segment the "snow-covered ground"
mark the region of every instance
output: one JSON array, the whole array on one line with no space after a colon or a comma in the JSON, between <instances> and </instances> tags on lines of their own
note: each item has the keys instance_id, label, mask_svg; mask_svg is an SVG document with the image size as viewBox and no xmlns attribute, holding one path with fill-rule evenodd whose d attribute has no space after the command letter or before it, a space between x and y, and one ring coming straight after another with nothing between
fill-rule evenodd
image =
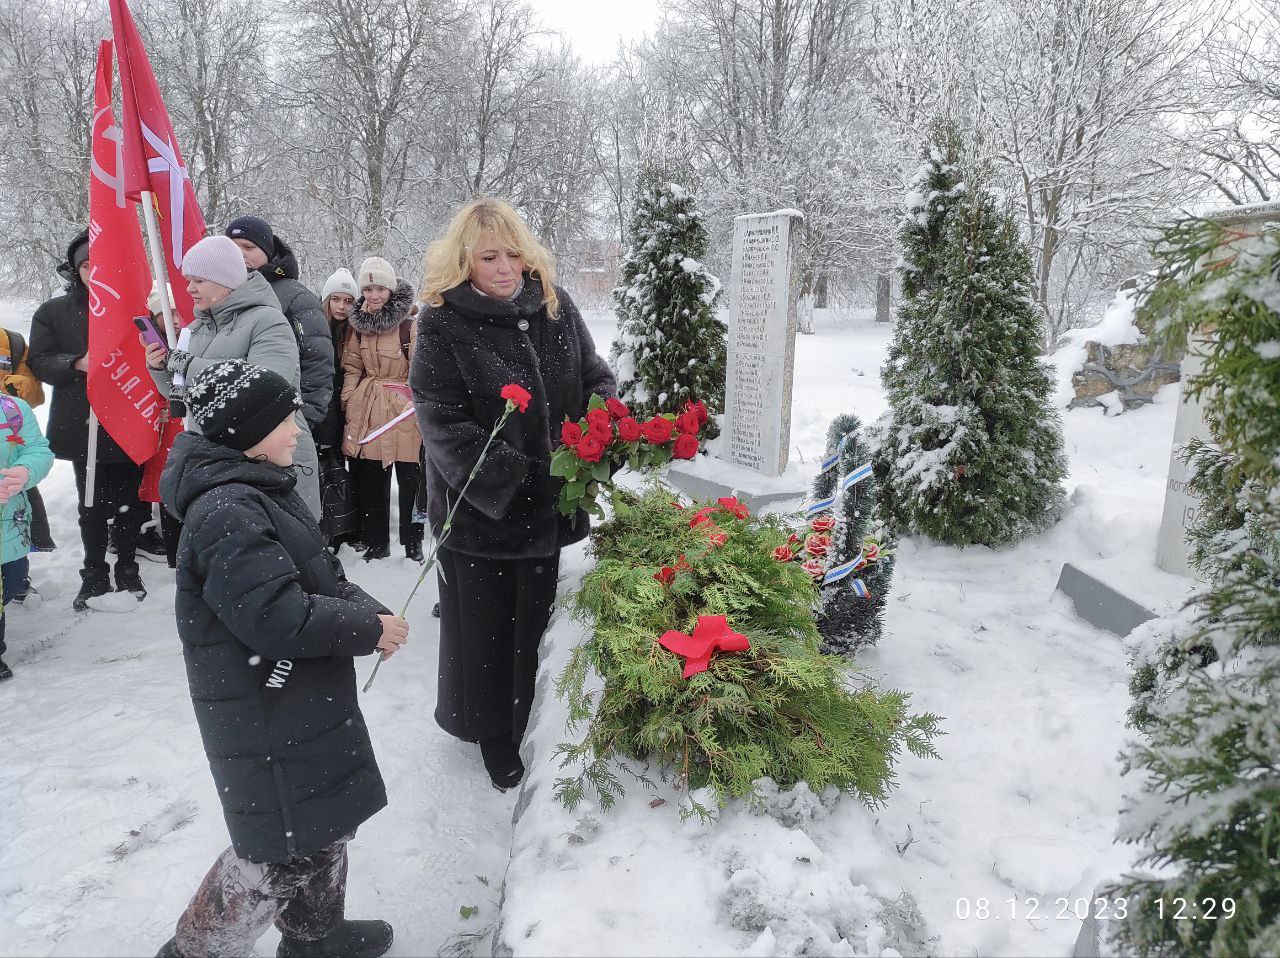
<instances>
[{"instance_id":1,"label":"snow-covered ground","mask_svg":"<svg viewBox=\"0 0 1280 958\"><path fill-rule=\"evenodd\" d=\"M805 796L776 799L772 817L730 812L715 826L680 824L676 793L633 788L614 811L565 813L551 798L554 746L568 737L548 686L581 633L561 615L549 632L529 781L514 847L510 822L518 798L491 790L475 748L452 740L433 725L436 631L433 584L414 601L410 647L386 667L363 703L392 802L353 842L348 915L387 917L398 929L393 955L431 955L447 944L489 951L487 936L504 891L502 941L520 954L794 954L807 938L812 953L1067 954L1080 926L1058 900L1082 897L1129 865L1130 852L1111 844L1123 783L1114 757L1124 736L1127 669L1121 641L1081 623L1054 587L1062 562L1113 561L1165 610L1176 604L1187 584L1154 570L1153 560L1177 397L1173 386L1152 406L1111 419L1086 409L1065 415L1072 506L1057 528L1013 550L953 549L908 541L900 548L886 638L862 662L878 682L912 692L914 707L946 715L940 761L903 760L898 788L887 807L873 812L846 798L833 806ZM60 462L43 487L59 552L32 557L41 605L10 609L9 641L16 678L0 686L0 803L8 824L0 835L0 953L144 955L162 943L201 876L227 839L196 731L174 630L172 574L161 564L143 567L151 596L127 612L70 613L79 556L71 469ZM831 416L849 410L870 421L885 408L878 375L891 330L859 315L819 314L817 335L798 339L791 442L809 467L821 456ZM394 607L411 587L417 568L401 558L368 565L343 552L350 576ZM0 323L26 331L26 310L0 302ZM610 316L588 317L602 354L613 334ZM564 557L565 587L586 568L580 546ZM259 942L258 955L274 953L274 931ZM979 897L989 900L989 917L976 918Z\"/></svg>"}]
</instances>

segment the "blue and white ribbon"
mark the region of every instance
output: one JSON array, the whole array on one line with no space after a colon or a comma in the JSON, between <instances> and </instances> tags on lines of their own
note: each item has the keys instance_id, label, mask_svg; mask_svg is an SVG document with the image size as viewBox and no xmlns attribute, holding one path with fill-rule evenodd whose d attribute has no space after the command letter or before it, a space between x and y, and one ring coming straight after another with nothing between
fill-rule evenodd
<instances>
[{"instance_id":1,"label":"blue and white ribbon","mask_svg":"<svg viewBox=\"0 0 1280 958\"><path fill-rule=\"evenodd\" d=\"M860 552L856 557L846 562L828 569L825 573L821 584L825 586L839 581L851 574L865 562L865 553Z\"/></svg>"},{"instance_id":2,"label":"blue and white ribbon","mask_svg":"<svg viewBox=\"0 0 1280 958\"><path fill-rule=\"evenodd\" d=\"M867 463L852 471L843 478L840 483L840 488L842 492L847 490L852 486L868 478L872 475L873 469L871 464Z\"/></svg>"},{"instance_id":3,"label":"blue and white ribbon","mask_svg":"<svg viewBox=\"0 0 1280 958\"><path fill-rule=\"evenodd\" d=\"M834 453L822 462L820 467L819 474L825 473L831 469L836 467L845 448L850 438L852 438L852 433L846 433L840 440Z\"/></svg>"},{"instance_id":4,"label":"blue and white ribbon","mask_svg":"<svg viewBox=\"0 0 1280 958\"><path fill-rule=\"evenodd\" d=\"M831 508L836 503L836 497L831 497L813 503L807 504L804 508L806 518L811 518L816 515Z\"/></svg>"},{"instance_id":5,"label":"blue and white ribbon","mask_svg":"<svg viewBox=\"0 0 1280 958\"><path fill-rule=\"evenodd\" d=\"M853 588L856 594L861 598L870 598L871 593L861 578L853 580Z\"/></svg>"}]
</instances>

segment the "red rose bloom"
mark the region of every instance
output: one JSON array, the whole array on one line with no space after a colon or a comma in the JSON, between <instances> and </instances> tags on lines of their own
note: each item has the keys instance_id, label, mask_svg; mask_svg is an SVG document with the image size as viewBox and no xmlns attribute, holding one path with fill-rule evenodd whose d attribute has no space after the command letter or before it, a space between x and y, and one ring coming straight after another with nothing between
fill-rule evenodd
<instances>
[{"instance_id":1,"label":"red rose bloom","mask_svg":"<svg viewBox=\"0 0 1280 958\"><path fill-rule=\"evenodd\" d=\"M642 431L644 438L652 445L663 445L671 440L674 430L673 422L661 416L654 416L642 425Z\"/></svg>"},{"instance_id":2,"label":"red rose bloom","mask_svg":"<svg viewBox=\"0 0 1280 958\"><path fill-rule=\"evenodd\" d=\"M674 579L676 573L675 569L669 566L662 566L659 571L654 574L653 578L665 585L669 585Z\"/></svg>"},{"instance_id":3,"label":"red rose bloom","mask_svg":"<svg viewBox=\"0 0 1280 958\"><path fill-rule=\"evenodd\" d=\"M786 544L773 549L772 556L775 560L782 562L789 562L794 558L795 554Z\"/></svg>"},{"instance_id":4,"label":"red rose bloom","mask_svg":"<svg viewBox=\"0 0 1280 958\"><path fill-rule=\"evenodd\" d=\"M588 432L578 443L576 447L576 453L579 459L585 462L594 463L600 461L605 449L605 444Z\"/></svg>"},{"instance_id":5,"label":"red rose bloom","mask_svg":"<svg viewBox=\"0 0 1280 958\"><path fill-rule=\"evenodd\" d=\"M589 426L593 424L600 424L604 426L610 426L611 422L610 416L607 410L602 408L596 408L588 411L586 415L586 420Z\"/></svg>"},{"instance_id":6,"label":"red rose bloom","mask_svg":"<svg viewBox=\"0 0 1280 958\"><path fill-rule=\"evenodd\" d=\"M683 433L675 438L672 454L674 459L692 459L697 455L699 448L697 436Z\"/></svg>"},{"instance_id":7,"label":"red rose bloom","mask_svg":"<svg viewBox=\"0 0 1280 958\"><path fill-rule=\"evenodd\" d=\"M700 400L695 402L687 401L685 405L685 410L695 414L700 425L705 425L709 419L709 414L707 408L703 402Z\"/></svg>"},{"instance_id":8,"label":"red rose bloom","mask_svg":"<svg viewBox=\"0 0 1280 958\"><path fill-rule=\"evenodd\" d=\"M824 567L822 561L816 557L808 560L801 564L801 568L807 573L816 578L822 577L825 573Z\"/></svg>"},{"instance_id":9,"label":"red rose bloom","mask_svg":"<svg viewBox=\"0 0 1280 958\"><path fill-rule=\"evenodd\" d=\"M580 425L577 423L567 421L562 424L561 439L562 444L568 447L575 447L583 437L584 433Z\"/></svg>"},{"instance_id":10,"label":"red rose bloom","mask_svg":"<svg viewBox=\"0 0 1280 958\"><path fill-rule=\"evenodd\" d=\"M829 532L835 528L836 520L831 517L826 517L815 519L810 523L810 527L814 532L823 533Z\"/></svg>"},{"instance_id":11,"label":"red rose bloom","mask_svg":"<svg viewBox=\"0 0 1280 958\"><path fill-rule=\"evenodd\" d=\"M675 421L675 425L678 431L685 434L696 435L701 425L695 410L690 409L678 416Z\"/></svg>"},{"instance_id":12,"label":"red rose bloom","mask_svg":"<svg viewBox=\"0 0 1280 958\"><path fill-rule=\"evenodd\" d=\"M625 442L636 442L640 440L642 436L642 427L634 418L627 416L618 420L617 425L618 434Z\"/></svg>"},{"instance_id":13,"label":"red rose bloom","mask_svg":"<svg viewBox=\"0 0 1280 958\"><path fill-rule=\"evenodd\" d=\"M627 406L617 398L611 397L606 400L606 408L611 417L615 420L620 420L630 416L630 412Z\"/></svg>"},{"instance_id":14,"label":"red rose bloom","mask_svg":"<svg viewBox=\"0 0 1280 958\"><path fill-rule=\"evenodd\" d=\"M606 446L613 441L614 436L611 424L606 423L602 424L597 421L588 424L587 434Z\"/></svg>"},{"instance_id":15,"label":"red rose bloom","mask_svg":"<svg viewBox=\"0 0 1280 958\"><path fill-rule=\"evenodd\" d=\"M813 556L823 556L828 550L831 543L831 536L824 534L815 534L809 536L805 543L806 550Z\"/></svg>"},{"instance_id":16,"label":"red rose bloom","mask_svg":"<svg viewBox=\"0 0 1280 958\"><path fill-rule=\"evenodd\" d=\"M518 384L512 383L503 387L500 394L502 398L514 404L517 409L522 413L527 411L529 401L532 397L530 393Z\"/></svg>"},{"instance_id":17,"label":"red rose bloom","mask_svg":"<svg viewBox=\"0 0 1280 958\"><path fill-rule=\"evenodd\" d=\"M708 536L708 540L713 546L720 547L726 544L728 539L728 534L720 530L712 533Z\"/></svg>"},{"instance_id":18,"label":"red rose bloom","mask_svg":"<svg viewBox=\"0 0 1280 958\"><path fill-rule=\"evenodd\" d=\"M736 497L721 497L716 501L720 507L729 512L739 519L746 519L750 517L750 512L746 505L738 500Z\"/></svg>"},{"instance_id":19,"label":"red rose bloom","mask_svg":"<svg viewBox=\"0 0 1280 958\"><path fill-rule=\"evenodd\" d=\"M796 533L791 533L788 539L788 544L797 544L802 542L802 538Z\"/></svg>"}]
</instances>

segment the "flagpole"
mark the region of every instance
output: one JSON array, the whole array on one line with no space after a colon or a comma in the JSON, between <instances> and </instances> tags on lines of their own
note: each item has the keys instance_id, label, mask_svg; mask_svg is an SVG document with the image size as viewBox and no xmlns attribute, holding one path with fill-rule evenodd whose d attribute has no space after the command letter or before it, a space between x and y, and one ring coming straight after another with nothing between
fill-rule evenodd
<instances>
[{"instance_id":1,"label":"flagpole","mask_svg":"<svg viewBox=\"0 0 1280 958\"><path fill-rule=\"evenodd\" d=\"M168 345L171 350L175 348L177 343L176 324L168 288L168 271L165 264L163 248L158 229L153 202L153 194L149 191L141 191L140 196L147 236L153 279L159 291L163 318Z\"/></svg>"},{"instance_id":2,"label":"flagpole","mask_svg":"<svg viewBox=\"0 0 1280 958\"><path fill-rule=\"evenodd\" d=\"M98 441L98 419L95 411L90 407L88 423L89 428L87 444L86 480L85 485L84 504L86 508L92 508L94 504L94 496L96 480L96 453Z\"/></svg>"}]
</instances>

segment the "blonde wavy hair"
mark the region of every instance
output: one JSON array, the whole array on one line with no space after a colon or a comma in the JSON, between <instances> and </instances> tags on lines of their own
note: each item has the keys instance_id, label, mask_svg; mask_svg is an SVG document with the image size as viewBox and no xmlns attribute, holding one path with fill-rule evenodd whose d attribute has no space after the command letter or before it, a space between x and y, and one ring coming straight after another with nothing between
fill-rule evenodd
<instances>
[{"instance_id":1,"label":"blonde wavy hair","mask_svg":"<svg viewBox=\"0 0 1280 958\"><path fill-rule=\"evenodd\" d=\"M551 319L557 319L559 303L554 285L555 275L554 255L538 242L514 208L502 200L491 198L480 198L466 205L455 214L442 238L431 244L424 257L424 283L420 296L423 302L438 307L444 303L442 293L470 279L474 252L480 246L482 234L491 233L500 245L521 253L526 271L541 282L547 314Z\"/></svg>"}]
</instances>

